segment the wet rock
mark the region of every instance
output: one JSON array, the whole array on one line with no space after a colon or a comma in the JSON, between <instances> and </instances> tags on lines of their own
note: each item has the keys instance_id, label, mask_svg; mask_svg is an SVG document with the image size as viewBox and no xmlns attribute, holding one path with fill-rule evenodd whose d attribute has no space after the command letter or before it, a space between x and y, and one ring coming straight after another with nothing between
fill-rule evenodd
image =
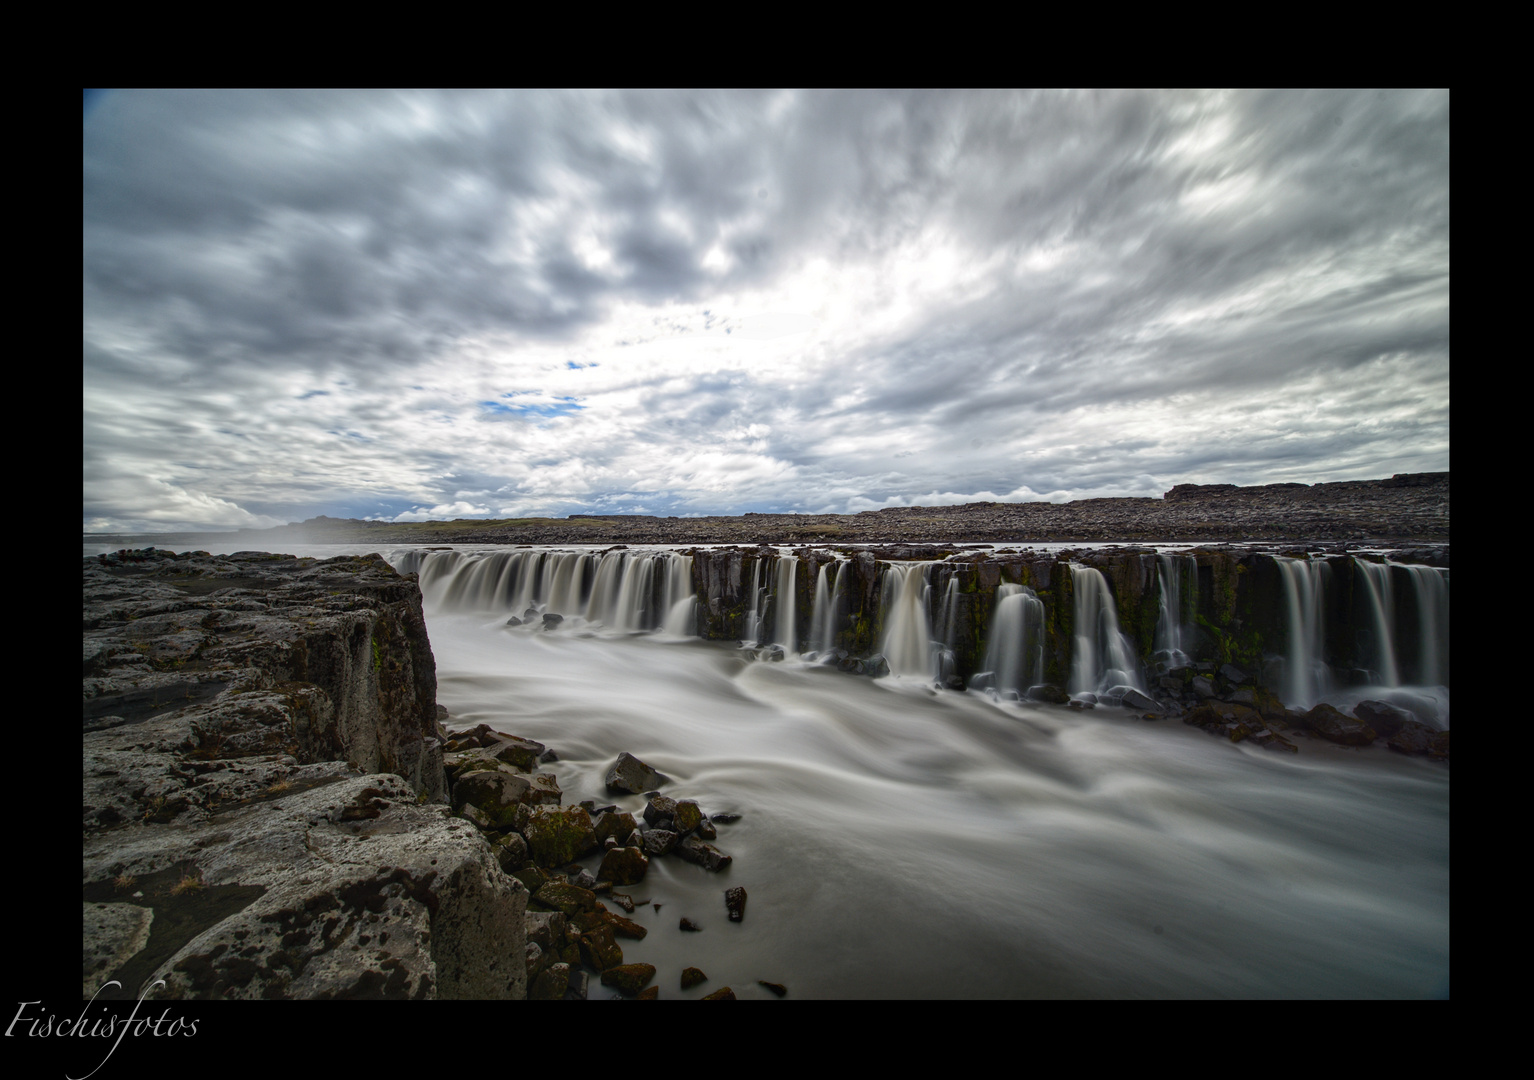
<instances>
[{"instance_id":1,"label":"wet rock","mask_svg":"<svg viewBox=\"0 0 1534 1080\"><path fill-rule=\"evenodd\" d=\"M1200 675L1191 680L1191 689L1198 698L1207 700L1217 696L1212 680L1206 676Z\"/></svg>"},{"instance_id":2,"label":"wet rock","mask_svg":"<svg viewBox=\"0 0 1534 1080\"><path fill-rule=\"evenodd\" d=\"M703 820L703 814L694 800L680 800L675 805L673 816L674 828L680 834L685 835L695 831Z\"/></svg>"},{"instance_id":3,"label":"wet rock","mask_svg":"<svg viewBox=\"0 0 1534 1080\"><path fill-rule=\"evenodd\" d=\"M499 736L484 747L493 758L526 772L535 772L547 748L543 744L517 736Z\"/></svg>"},{"instance_id":4,"label":"wet rock","mask_svg":"<svg viewBox=\"0 0 1534 1080\"><path fill-rule=\"evenodd\" d=\"M1317 705L1298 719L1298 723L1320 737L1344 745L1362 746L1372 743L1377 736L1375 731L1362 721L1345 715L1331 705L1323 703Z\"/></svg>"},{"instance_id":5,"label":"wet rock","mask_svg":"<svg viewBox=\"0 0 1534 1080\"><path fill-rule=\"evenodd\" d=\"M639 794L668 782L670 778L652 768L628 752L622 752L615 763L606 774L605 783L608 791Z\"/></svg>"},{"instance_id":6,"label":"wet rock","mask_svg":"<svg viewBox=\"0 0 1534 1080\"><path fill-rule=\"evenodd\" d=\"M602 984L617 990L627 996L635 995L652 981L657 970L653 965L642 963L616 965L603 970L601 978Z\"/></svg>"},{"instance_id":7,"label":"wet rock","mask_svg":"<svg viewBox=\"0 0 1534 1080\"><path fill-rule=\"evenodd\" d=\"M1267 749L1292 753L1298 753L1297 745L1268 728L1263 727L1251 733L1249 740Z\"/></svg>"},{"instance_id":8,"label":"wet rock","mask_svg":"<svg viewBox=\"0 0 1534 1080\"><path fill-rule=\"evenodd\" d=\"M581 807L528 806L524 803L517 811L515 827L527 840L529 855L540 867L555 867L565 865L599 848L588 813Z\"/></svg>"},{"instance_id":9,"label":"wet rock","mask_svg":"<svg viewBox=\"0 0 1534 1080\"><path fill-rule=\"evenodd\" d=\"M1218 673L1231 684L1237 686L1250 682L1250 676L1235 665L1227 663L1221 666Z\"/></svg>"},{"instance_id":10,"label":"wet rock","mask_svg":"<svg viewBox=\"0 0 1534 1080\"><path fill-rule=\"evenodd\" d=\"M569 981L564 1000L587 1000L589 980L587 973L572 966L569 976Z\"/></svg>"},{"instance_id":11,"label":"wet rock","mask_svg":"<svg viewBox=\"0 0 1534 1080\"><path fill-rule=\"evenodd\" d=\"M1122 691L1118 694L1121 705L1126 708L1144 710L1156 710L1160 708L1159 703L1131 686L1114 687L1114 691Z\"/></svg>"},{"instance_id":12,"label":"wet rock","mask_svg":"<svg viewBox=\"0 0 1534 1080\"><path fill-rule=\"evenodd\" d=\"M556 962L551 964L534 979L529 987L527 996L528 1000L541 1001L562 1000L570 987L570 965L563 962Z\"/></svg>"},{"instance_id":13,"label":"wet rock","mask_svg":"<svg viewBox=\"0 0 1534 1080\"><path fill-rule=\"evenodd\" d=\"M736 812L724 812L710 815L710 819L714 824L725 825L732 824L740 820L742 815Z\"/></svg>"},{"instance_id":14,"label":"wet rock","mask_svg":"<svg viewBox=\"0 0 1534 1080\"><path fill-rule=\"evenodd\" d=\"M725 891L725 898L729 920L733 922L739 922L743 920L747 897L747 891L742 887L734 887Z\"/></svg>"},{"instance_id":15,"label":"wet rock","mask_svg":"<svg viewBox=\"0 0 1534 1080\"><path fill-rule=\"evenodd\" d=\"M617 936L638 940L644 939L647 935L648 931L646 927L634 921L608 911L598 911L598 915L603 922L610 926Z\"/></svg>"},{"instance_id":16,"label":"wet rock","mask_svg":"<svg viewBox=\"0 0 1534 1080\"><path fill-rule=\"evenodd\" d=\"M687 990L708 980L706 974L696 967L687 967L682 970L680 981L680 989Z\"/></svg>"},{"instance_id":17,"label":"wet rock","mask_svg":"<svg viewBox=\"0 0 1534 1080\"><path fill-rule=\"evenodd\" d=\"M700 999L705 1001L714 1000L737 1000L736 996L731 988L727 986L722 988L707 995Z\"/></svg>"},{"instance_id":18,"label":"wet rock","mask_svg":"<svg viewBox=\"0 0 1534 1080\"><path fill-rule=\"evenodd\" d=\"M649 860L641 849L630 847L613 847L603 857L598 873L599 877L616 885L631 885L643 880L648 870Z\"/></svg>"},{"instance_id":19,"label":"wet rock","mask_svg":"<svg viewBox=\"0 0 1534 1080\"><path fill-rule=\"evenodd\" d=\"M1030 700L1053 704L1068 704L1071 699L1069 694L1064 690L1052 684L1040 684L1029 687L1026 696Z\"/></svg>"},{"instance_id":20,"label":"wet rock","mask_svg":"<svg viewBox=\"0 0 1534 1080\"><path fill-rule=\"evenodd\" d=\"M582 961L598 971L603 971L623 964L623 953L616 941L613 929L606 925L598 925L580 935L580 952Z\"/></svg>"},{"instance_id":21,"label":"wet rock","mask_svg":"<svg viewBox=\"0 0 1534 1080\"><path fill-rule=\"evenodd\" d=\"M593 818L593 831L599 842L614 839L621 842L627 839L638 825L634 815L628 811L618 812L615 807L605 811L599 811Z\"/></svg>"},{"instance_id":22,"label":"wet rock","mask_svg":"<svg viewBox=\"0 0 1534 1080\"><path fill-rule=\"evenodd\" d=\"M528 803L542 800L547 796L535 788L530 779L498 769L494 771L480 770L462 774L453 785L453 807L460 812L470 805L481 812L490 823L485 828L510 829L515 826L518 807Z\"/></svg>"},{"instance_id":23,"label":"wet rock","mask_svg":"<svg viewBox=\"0 0 1534 1080\"><path fill-rule=\"evenodd\" d=\"M674 821L677 804L675 800L661 795L657 795L650 798L643 812L643 818L647 824L660 828L670 828L670 822Z\"/></svg>"},{"instance_id":24,"label":"wet rock","mask_svg":"<svg viewBox=\"0 0 1534 1080\"><path fill-rule=\"evenodd\" d=\"M682 917L679 923L679 930L686 932L701 932L702 928L692 920L686 917Z\"/></svg>"},{"instance_id":25,"label":"wet rock","mask_svg":"<svg viewBox=\"0 0 1534 1080\"><path fill-rule=\"evenodd\" d=\"M688 837L678 843L674 849L675 853L686 861L702 865L708 870L716 872L730 865L733 858L710 844L693 837Z\"/></svg>"},{"instance_id":26,"label":"wet rock","mask_svg":"<svg viewBox=\"0 0 1534 1080\"><path fill-rule=\"evenodd\" d=\"M657 985L651 985L640 991L636 996L634 1000L657 1000L659 996L659 989Z\"/></svg>"},{"instance_id":27,"label":"wet rock","mask_svg":"<svg viewBox=\"0 0 1534 1080\"><path fill-rule=\"evenodd\" d=\"M703 815L695 831L697 836L702 839L711 841L717 837L717 832L709 816Z\"/></svg>"},{"instance_id":28,"label":"wet rock","mask_svg":"<svg viewBox=\"0 0 1534 1080\"><path fill-rule=\"evenodd\" d=\"M646 854L653 857L663 856L672 850L677 844L678 836L675 832L663 829L652 829L643 833L643 849Z\"/></svg>"},{"instance_id":29,"label":"wet rock","mask_svg":"<svg viewBox=\"0 0 1534 1080\"><path fill-rule=\"evenodd\" d=\"M1437 732L1417 721L1403 721L1395 733L1388 738L1387 747L1396 752L1411 755L1424 755L1440 760L1448 760L1449 731Z\"/></svg>"},{"instance_id":30,"label":"wet rock","mask_svg":"<svg viewBox=\"0 0 1534 1080\"><path fill-rule=\"evenodd\" d=\"M783 984L771 982L764 980L758 980L758 985L762 986L770 991L780 998L784 997L787 992L787 988Z\"/></svg>"},{"instance_id":31,"label":"wet rock","mask_svg":"<svg viewBox=\"0 0 1534 1080\"><path fill-rule=\"evenodd\" d=\"M547 631L555 628L563 622L563 616L556 613L547 613L542 616L543 629Z\"/></svg>"},{"instance_id":32,"label":"wet rock","mask_svg":"<svg viewBox=\"0 0 1534 1080\"><path fill-rule=\"evenodd\" d=\"M1355 704L1353 711L1356 718L1375 730L1379 736L1388 738L1395 735L1407 724L1416 724L1423 727L1418 717L1409 711L1382 701L1366 700Z\"/></svg>"},{"instance_id":33,"label":"wet rock","mask_svg":"<svg viewBox=\"0 0 1534 1080\"><path fill-rule=\"evenodd\" d=\"M596 910L596 897L594 892L576 885L556 880L549 880L534 894L533 900L537 903L564 913L567 917Z\"/></svg>"}]
</instances>

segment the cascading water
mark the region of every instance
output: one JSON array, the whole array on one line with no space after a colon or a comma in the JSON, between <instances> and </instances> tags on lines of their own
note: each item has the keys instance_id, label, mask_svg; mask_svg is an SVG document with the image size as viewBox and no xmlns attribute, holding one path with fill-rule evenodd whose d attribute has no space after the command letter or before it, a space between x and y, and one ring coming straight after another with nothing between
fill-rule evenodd
<instances>
[{"instance_id":1,"label":"cascading water","mask_svg":"<svg viewBox=\"0 0 1534 1080\"><path fill-rule=\"evenodd\" d=\"M1391 569L1388 565L1354 558L1353 563L1366 592L1373 619L1372 641L1375 682L1388 687L1401 685L1394 647L1394 599L1391 584Z\"/></svg>"},{"instance_id":2,"label":"cascading water","mask_svg":"<svg viewBox=\"0 0 1534 1080\"><path fill-rule=\"evenodd\" d=\"M494 552L471 555L451 551L398 553L400 569L418 574L424 598L436 609L448 611L507 611L520 618L528 609L555 613L615 631L638 632L662 628L673 634L691 634L695 601L691 581L691 556L665 552L611 552L601 555L578 552Z\"/></svg>"},{"instance_id":3,"label":"cascading water","mask_svg":"<svg viewBox=\"0 0 1534 1080\"><path fill-rule=\"evenodd\" d=\"M764 559L758 558L753 561L752 578L750 593L750 605L746 614L744 632L744 642L749 645L760 643L762 616L765 599L764 591L760 584Z\"/></svg>"},{"instance_id":4,"label":"cascading water","mask_svg":"<svg viewBox=\"0 0 1534 1080\"><path fill-rule=\"evenodd\" d=\"M1116 686L1130 686L1144 693L1145 688L1135 659L1133 646L1120 629L1115 605L1106 580L1099 570L1072 563L1071 568L1074 599L1073 619L1075 628L1069 687L1069 693L1102 692Z\"/></svg>"},{"instance_id":5,"label":"cascading water","mask_svg":"<svg viewBox=\"0 0 1534 1080\"><path fill-rule=\"evenodd\" d=\"M1288 639L1282 700L1291 708L1307 709L1318 702L1331 688L1329 669L1323 660L1322 594L1330 568L1325 562L1279 558L1278 563L1285 589Z\"/></svg>"},{"instance_id":6,"label":"cascading water","mask_svg":"<svg viewBox=\"0 0 1534 1080\"><path fill-rule=\"evenodd\" d=\"M884 628L879 645L892 674L920 676L930 678L935 675L933 654L926 607L926 570L932 563L892 563L884 565L881 592L881 610Z\"/></svg>"},{"instance_id":7,"label":"cascading water","mask_svg":"<svg viewBox=\"0 0 1534 1080\"><path fill-rule=\"evenodd\" d=\"M1182 592L1183 571L1196 572L1197 561L1193 557L1162 554L1157 557L1159 592L1158 617L1153 644L1153 656L1169 669L1187 665L1192 660L1183 648Z\"/></svg>"},{"instance_id":8,"label":"cascading water","mask_svg":"<svg viewBox=\"0 0 1534 1080\"><path fill-rule=\"evenodd\" d=\"M695 631L696 597L692 582L693 556L673 553L667 559L664 607L667 612L663 628L666 633L677 635L692 635Z\"/></svg>"},{"instance_id":9,"label":"cascading water","mask_svg":"<svg viewBox=\"0 0 1534 1080\"><path fill-rule=\"evenodd\" d=\"M841 596L842 580L841 575L842 561L822 563L818 571L812 618L811 648L819 652L828 651L835 646L837 627L838 606Z\"/></svg>"},{"instance_id":10,"label":"cascading water","mask_svg":"<svg viewBox=\"0 0 1534 1080\"><path fill-rule=\"evenodd\" d=\"M1449 602L1448 571L1428 566L1408 564L1391 564L1394 570L1408 574L1412 582L1412 590L1418 617L1418 641L1415 682L1421 685L1442 686L1447 684L1449 676Z\"/></svg>"},{"instance_id":11,"label":"cascading water","mask_svg":"<svg viewBox=\"0 0 1534 1080\"><path fill-rule=\"evenodd\" d=\"M795 588L798 558L792 555L779 557L776 574L775 619L775 644L779 644L787 655L797 651L797 617Z\"/></svg>"},{"instance_id":12,"label":"cascading water","mask_svg":"<svg viewBox=\"0 0 1534 1080\"><path fill-rule=\"evenodd\" d=\"M998 587L996 608L992 618L984 666L993 675L992 686L1000 693L1016 692L1020 697L1031 686L1043 683L1044 606L1032 590L1019 584L1003 583Z\"/></svg>"}]
</instances>

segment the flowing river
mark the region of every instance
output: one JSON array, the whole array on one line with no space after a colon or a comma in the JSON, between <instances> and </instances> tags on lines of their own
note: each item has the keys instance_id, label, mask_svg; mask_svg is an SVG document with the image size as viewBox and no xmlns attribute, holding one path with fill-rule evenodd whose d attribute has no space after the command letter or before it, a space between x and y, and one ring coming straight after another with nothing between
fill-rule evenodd
<instances>
[{"instance_id":1,"label":"flowing river","mask_svg":"<svg viewBox=\"0 0 1534 1080\"><path fill-rule=\"evenodd\" d=\"M551 630L458 600L448 609L432 586L423 587L439 690L452 727L482 723L550 745L566 804L589 798L639 813L642 796L608 797L602 777L623 750L672 777L664 793L742 816L714 841L735 862L717 875L672 857L653 859L645 882L622 891L650 903L632 916L651 930L643 941L622 940L626 960L655 964L662 997L698 997L728 984L741 997L771 996L756 980L783 983L794 998L1227 997L1432 997L1449 995L1449 768L1375 747L1354 750L1303 737L1295 756L1225 741L1175 721L1143 722L1112 706L1086 712L934 688L929 678L851 676L802 659L758 660L755 651L667 630L619 633L575 617ZM740 885L750 894L743 923L727 922L723 890ZM683 966L701 967L709 981L685 993L676 990ZM332 555L362 548L319 546L296 554ZM702 926L701 934L679 931L682 916ZM384 551L397 566L422 557Z\"/></svg>"}]
</instances>

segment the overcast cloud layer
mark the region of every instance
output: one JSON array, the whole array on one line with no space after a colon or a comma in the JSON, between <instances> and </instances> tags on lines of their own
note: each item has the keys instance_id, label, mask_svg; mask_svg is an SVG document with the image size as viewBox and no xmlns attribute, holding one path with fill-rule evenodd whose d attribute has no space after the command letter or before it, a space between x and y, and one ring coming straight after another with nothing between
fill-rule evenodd
<instances>
[{"instance_id":1,"label":"overcast cloud layer","mask_svg":"<svg viewBox=\"0 0 1534 1080\"><path fill-rule=\"evenodd\" d=\"M87 105L84 124L84 521L86 531L258 527L324 514L392 520L612 513L844 512L897 505L1159 494L1178 482L1319 482L1449 468L1449 96L1447 92L1237 93L349 93L111 92Z\"/></svg>"}]
</instances>

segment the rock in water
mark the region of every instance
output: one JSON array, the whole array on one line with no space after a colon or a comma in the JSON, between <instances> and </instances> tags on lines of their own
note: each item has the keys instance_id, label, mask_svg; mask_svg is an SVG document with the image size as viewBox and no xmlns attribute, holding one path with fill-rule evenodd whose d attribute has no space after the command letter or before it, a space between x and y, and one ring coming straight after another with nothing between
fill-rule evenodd
<instances>
[{"instance_id":1,"label":"rock in water","mask_svg":"<svg viewBox=\"0 0 1534 1080\"><path fill-rule=\"evenodd\" d=\"M670 778L653 769L628 752L622 752L616 762L608 772L605 778L606 787L611 792L622 792L634 794L641 794L668 782Z\"/></svg>"},{"instance_id":2,"label":"rock in water","mask_svg":"<svg viewBox=\"0 0 1534 1080\"><path fill-rule=\"evenodd\" d=\"M743 920L747 897L747 891L742 887L734 887L725 891L725 899L727 907L729 920L733 922L739 922Z\"/></svg>"}]
</instances>

